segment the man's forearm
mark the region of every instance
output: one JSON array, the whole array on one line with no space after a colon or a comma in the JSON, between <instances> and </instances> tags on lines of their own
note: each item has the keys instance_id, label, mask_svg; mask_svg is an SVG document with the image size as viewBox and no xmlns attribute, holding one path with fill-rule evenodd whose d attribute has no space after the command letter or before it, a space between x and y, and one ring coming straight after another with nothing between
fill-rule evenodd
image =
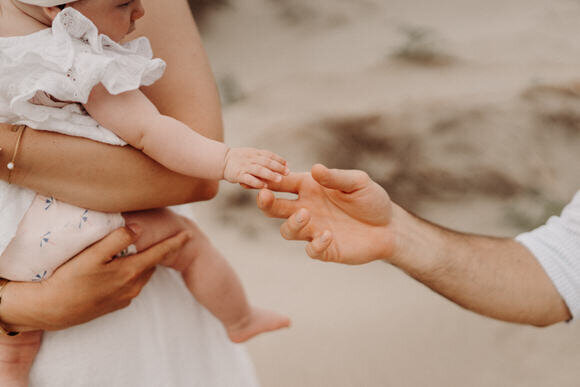
<instances>
[{"instance_id":1,"label":"man's forearm","mask_svg":"<svg viewBox=\"0 0 580 387\"><path fill-rule=\"evenodd\" d=\"M493 238L460 233L448 230L420 219L396 207L394 213L397 237L395 256L389 261L436 292L465 308L490 317L507 321L543 326L570 319L570 312L549 278L532 254L522 245L511 239Z\"/></svg>"}]
</instances>

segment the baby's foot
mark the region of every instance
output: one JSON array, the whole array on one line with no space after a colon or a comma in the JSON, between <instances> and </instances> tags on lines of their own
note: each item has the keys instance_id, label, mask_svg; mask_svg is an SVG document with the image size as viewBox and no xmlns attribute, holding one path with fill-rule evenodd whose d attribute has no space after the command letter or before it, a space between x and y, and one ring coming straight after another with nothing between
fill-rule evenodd
<instances>
[{"instance_id":1,"label":"baby's foot","mask_svg":"<svg viewBox=\"0 0 580 387\"><path fill-rule=\"evenodd\" d=\"M236 343L244 342L261 333L277 330L282 328L289 327L290 321L288 317L269 310L253 307L251 307L250 313L239 321L226 327L230 340Z\"/></svg>"}]
</instances>

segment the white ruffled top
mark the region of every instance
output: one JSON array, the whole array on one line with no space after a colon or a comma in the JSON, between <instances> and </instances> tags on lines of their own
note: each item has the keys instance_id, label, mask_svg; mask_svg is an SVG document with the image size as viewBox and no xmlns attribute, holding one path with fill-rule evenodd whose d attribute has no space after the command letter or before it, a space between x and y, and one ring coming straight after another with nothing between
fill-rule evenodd
<instances>
[{"instance_id":1,"label":"white ruffled top","mask_svg":"<svg viewBox=\"0 0 580 387\"><path fill-rule=\"evenodd\" d=\"M109 130L101 126L85 112L80 104L86 103L93 87L100 83L112 94L118 94L152 84L163 75L165 64L161 59L154 59L149 41L144 36L122 45L99 33L95 25L81 13L69 7L59 13L53 22L52 27L26 36L0 38L0 121L15 124L23 124L35 129L52 131L70 135L83 137L115 145L126 145L126 143ZM40 105L38 101L47 100L41 94L49 95L55 100L68 102L63 104Z\"/></svg>"},{"instance_id":2,"label":"white ruffled top","mask_svg":"<svg viewBox=\"0 0 580 387\"><path fill-rule=\"evenodd\" d=\"M58 14L50 28L25 36L0 38L0 122L27 126L34 129L51 131L69 135L82 137L114 145L127 145L124 141L109 130L101 126L83 110L81 103L86 103L93 87L100 83L112 94L118 94L152 84L162 76L166 64L160 59L154 59L149 41L145 38L140 38L121 45L101 34L90 20L73 8L67 8ZM15 234L18 225L34 198L34 192L0 181L0 255Z\"/></svg>"}]
</instances>

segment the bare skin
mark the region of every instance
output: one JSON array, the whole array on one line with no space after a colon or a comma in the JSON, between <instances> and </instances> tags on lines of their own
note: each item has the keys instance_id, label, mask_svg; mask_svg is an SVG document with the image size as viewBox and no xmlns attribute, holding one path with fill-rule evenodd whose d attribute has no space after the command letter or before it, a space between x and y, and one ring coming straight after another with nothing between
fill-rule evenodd
<instances>
[{"instance_id":1,"label":"bare skin","mask_svg":"<svg viewBox=\"0 0 580 387\"><path fill-rule=\"evenodd\" d=\"M130 147L113 147L82 139L37 131L27 130L23 137L11 182L76 205L100 211L115 212L138 210L209 199L215 196L218 188L217 181L190 178L168 170ZM158 249L151 249L127 259L116 260L115 269L107 263L111 256L135 241L135 235L129 229L122 229L99 242L64 265L47 281L41 284L12 283L7 287L0 312L2 319L10 328L22 331L63 329L70 326L82 323L126 306L136 296L152 275L154 268L166 255L163 248L176 249L174 238L160 244ZM157 106L162 113L180 120L207 137L219 140L224 138L218 94L198 32L185 0L169 0L163 2L144 0L144 4L155 17L144 17L136 26L136 30L130 38L145 34L151 41L154 51L168 63L168 70L161 81L143 91ZM11 5L11 0L0 0L0 36L22 35L38 25L22 25L22 31L14 27L15 17L19 11ZM0 125L0 163L6 164L14 152L15 134L8 125ZM0 167L0 179L8 180L8 170ZM31 346L27 356L35 356L36 350ZM99 168L94 168L94 159L99 160ZM4 359L4 364L11 364L12 359Z\"/></svg>"},{"instance_id":2,"label":"bare skin","mask_svg":"<svg viewBox=\"0 0 580 387\"><path fill-rule=\"evenodd\" d=\"M114 147L83 139L31 130L27 130L23 137L12 182L78 206L108 212L118 212L152 208L195 201L212 199L217 193L218 181L190 178L168 170L136 150L129 147ZM143 91L162 113L180 120L204 136L217 140L223 140L223 129L219 99L213 76L195 22L191 16L186 0L171 0L171 6L166 2L147 0L142 2L149 12L136 25L136 31L129 35L128 39L146 35L150 40L155 54L168 62L167 70L162 79ZM0 0L0 36L18 35L26 34L32 28L38 28L38 24L21 27L15 21L15 14L21 11L12 6L11 0ZM0 161L5 165L13 154L16 137L8 125L0 125ZM0 179L8 180L8 170L0 167ZM94 159L99 160L99 169L94 168Z\"/></svg>"},{"instance_id":3,"label":"bare skin","mask_svg":"<svg viewBox=\"0 0 580 387\"><path fill-rule=\"evenodd\" d=\"M79 206L107 212L131 211L209 199L215 196L218 188L217 181L190 178L168 170L131 147L114 147L79 138L27 129L23 137L12 180L13 184L25 186L43 194L52 194L58 199ZM218 140L224 138L218 94L196 26L185 0L171 0L171 6L152 0L145 0L144 4L154 17L145 16L136 26L136 30L129 38L145 35L151 40L154 51L169 64L163 79L143 91L163 113L181 120L205 136ZM78 319L72 318L79 310L75 304L64 302L57 296L59 288L68 289L68 283L87 283L82 294L87 305L103 304L103 308L81 308L81 314L87 314L86 321L119 308L126 303L126 297L116 291L116 284L108 281L98 285L78 279L90 273L82 271L73 259L59 269L50 282L55 290L41 294L41 288L27 284L9 284L10 291L20 302L3 305L1 315L6 322L20 329L61 329L77 324ZM0 164L5 165L13 154L16 135L8 125L0 125ZM10 0L0 0L0 36L6 36L6 31L14 27L11 23L16 10L10 4ZM36 300L42 298L54 315L49 319L36 308ZM0 179L8 180L8 170L0 167ZM147 279L151 274L145 271L138 273L140 278ZM122 261L128 268L134 266L130 261ZM99 168L94 168L94 159L99 159ZM102 293L109 293L110 297L103 299ZM111 242L102 240L105 245Z\"/></svg>"},{"instance_id":4,"label":"bare skin","mask_svg":"<svg viewBox=\"0 0 580 387\"><path fill-rule=\"evenodd\" d=\"M289 318L276 312L255 307L248 303L242 284L233 269L227 261L194 222L182 216L178 216L168 209L156 209L124 214L126 223L132 227L137 226L142 230L142 234L135 244L138 251L144 250L161 240L180 232L186 231L191 237L187 243L164 260L162 264L180 272L186 285L197 300L222 322L231 340L238 343L246 341L258 334L290 326Z\"/></svg>"},{"instance_id":5,"label":"bare skin","mask_svg":"<svg viewBox=\"0 0 580 387\"><path fill-rule=\"evenodd\" d=\"M58 270L48 280L38 283L11 283L5 290L2 300L3 321L9 329L24 332L15 337L0 336L0 377L3 386L15 387L26 386L31 365L40 347L42 332L37 330L58 330L89 321L100 316L128 306L133 298L137 296L155 271L155 266L172 256L188 242L190 235L185 231L161 242L138 254L120 259L112 259L117 253L136 241L140 235L140 229L136 233L127 227L116 231L79 254ZM22 301L31 309L21 308ZM20 321L26 321L27 325L21 326Z\"/></svg>"},{"instance_id":6,"label":"bare skin","mask_svg":"<svg viewBox=\"0 0 580 387\"><path fill-rule=\"evenodd\" d=\"M278 199L270 190L262 190L258 197L258 205L267 216L287 219L280 229L284 239L308 241L306 252L312 258L324 261L356 265L378 260L384 260L398 267L411 276L445 297L465 308L480 314L501 320L539 326L545 326L570 319L570 312L549 278L531 253L523 246L511 239L465 234L440 227L414 216L392 202L386 192L362 171L330 170L321 165L315 165L310 173L292 174L271 188L276 191L289 192L300 195L297 200Z\"/></svg>"}]
</instances>

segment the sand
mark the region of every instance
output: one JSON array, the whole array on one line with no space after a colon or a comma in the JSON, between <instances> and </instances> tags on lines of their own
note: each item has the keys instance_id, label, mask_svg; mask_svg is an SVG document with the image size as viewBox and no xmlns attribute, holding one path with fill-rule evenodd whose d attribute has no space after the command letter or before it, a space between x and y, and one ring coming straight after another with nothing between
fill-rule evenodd
<instances>
[{"instance_id":1,"label":"sand","mask_svg":"<svg viewBox=\"0 0 580 387\"><path fill-rule=\"evenodd\" d=\"M575 83L580 77L580 2L567 0L445 1L341 0L231 0L231 4L205 14L201 32L223 95L227 143L265 147L286 156L293 170L300 172L319 160L335 167L364 169L387 188L396 201L427 219L461 230L509 237L543 223L550 215L558 212L580 186L580 89ZM576 324L562 324L542 329L497 322L463 310L383 262L360 267L344 267L308 260L301 242L285 242L278 234L279 221L263 218L254 205L254 194L224 184L216 200L193 205L199 222L235 266L253 303L288 313L294 324L288 331L260 336L246 344L264 387L463 386L580 386L580 327Z\"/></svg>"}]
</instances>

